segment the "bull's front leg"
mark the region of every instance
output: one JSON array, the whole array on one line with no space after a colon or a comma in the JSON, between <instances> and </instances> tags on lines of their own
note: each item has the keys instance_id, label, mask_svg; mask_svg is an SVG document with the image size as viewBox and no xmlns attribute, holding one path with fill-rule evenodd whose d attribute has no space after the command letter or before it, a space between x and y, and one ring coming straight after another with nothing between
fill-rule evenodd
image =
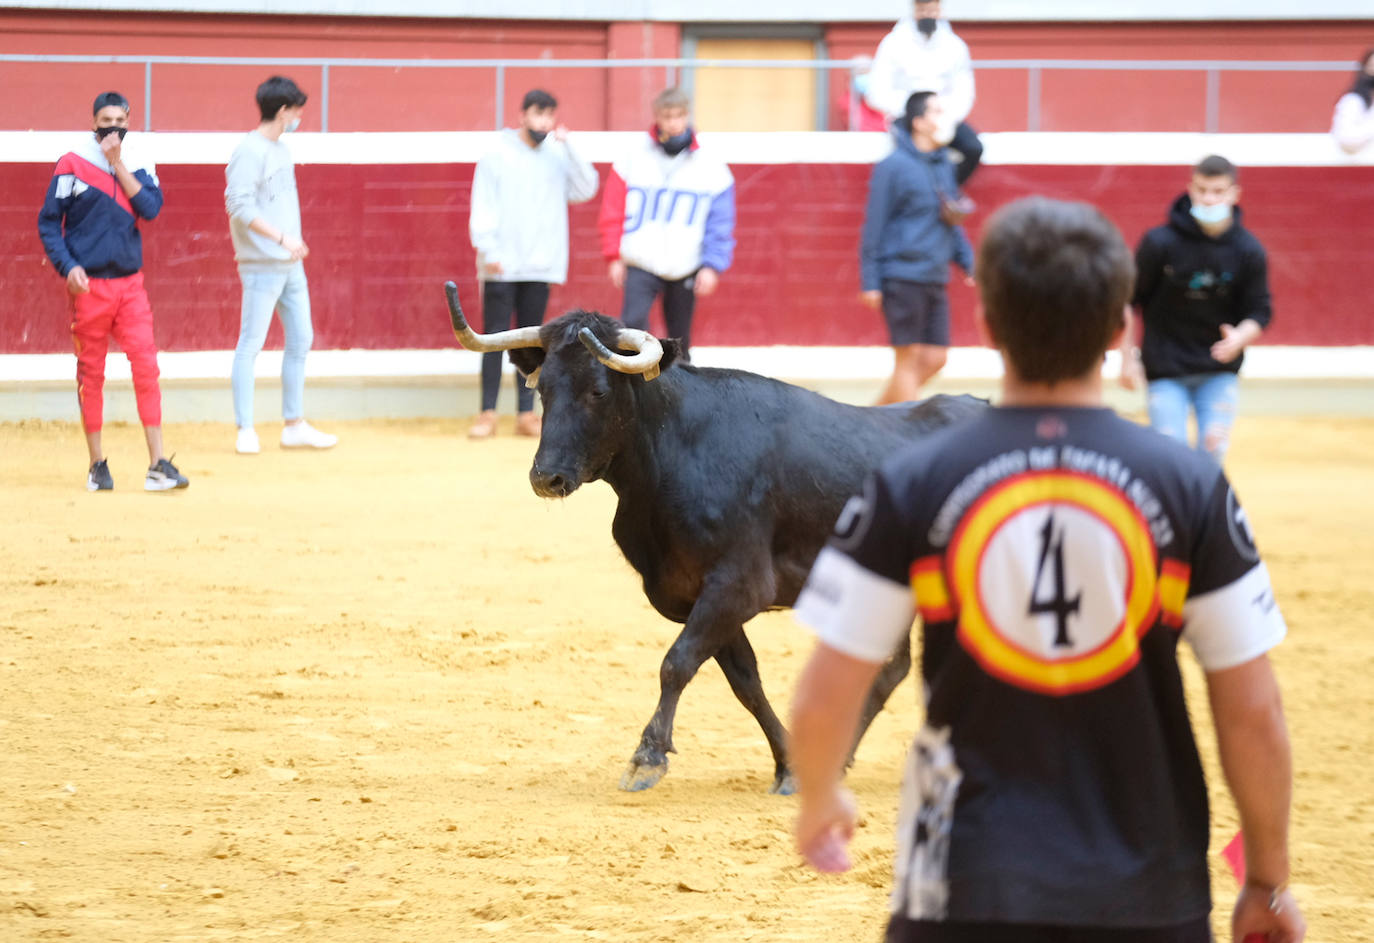
<instances>
[{"instance_id":1,"label":"bull's front leg","mask_svg":"<svg viewBox=\"0 0 1374 943\"><path fill-rule=\"evenodd\" d=\"M693 607L685 625L664 658L660 670L660 697L655 713L644 730L640 743L620 781L620 789L628 791L640 791L651 788L666 774L668 766L667 753L676 752L672 744L672 733L676 709L683 691L705 661L720 654L736 636L743 638L743 623L763 608L754 603L752 596L742 592L738 581L720 580L707 582ZM762 699L761 687L757 695Z\"/></svg>"}]
</instances>

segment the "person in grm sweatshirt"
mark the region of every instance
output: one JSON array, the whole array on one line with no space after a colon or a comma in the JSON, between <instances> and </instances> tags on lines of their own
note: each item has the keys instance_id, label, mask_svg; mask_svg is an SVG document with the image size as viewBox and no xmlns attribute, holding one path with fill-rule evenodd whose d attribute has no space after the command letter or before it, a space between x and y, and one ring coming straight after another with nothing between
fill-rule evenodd
<instances>
[{"instance_id":1,"label":"person in grm sweatshirt","mask_svg":"<svg viewBox=\"0 0 1374 943\"><path fill-rule=\"evenodd\" d=\"M109 338L114 337L130 361L139 417L144 428L150 463L144 482L147 492L186 488L189 482L163 453L158 363L152 325L152 311L143 283L141 237L136 221L155 219L164 202L153 162L142 157L136 145L124 150L130 109L128 99L116 92L104 92L94 100L92 135L58 160L38 220L38 231L48 258L66 282L71 312L71 330L77 354L78 400L90 458L87 485L89 491L113 490L113 478L102 449L103 387Z\"/></svg>"},{"instance_id":2,"label":"person in grm sweatshirt","mask_svg":"<svg viewBox=\"0 0 1374 943\"><path fill-rule=\"evenodd\" d=\"M495 147L478 161L473 178L469 227L483 289L484 332L490 333L510 329L513 315L517 327L539 326L543 321L551 286L566 281L569 251L568 204L584 202L596 195L600 181L593 165L573 149L566 127L557 121L557 100L548 92L537 89L529 91L522 100L519 128L503 130ZM484 353L481 371L481 410L468 432L469 438L480 439L495 435L503 353ZM533 393L516 374L518 435L538 437L542 422L533 409Z\"/></svg>"},{"instance_id":3,"label":"person in grm sweatshirt","mask_svg":"<svg viewBox=\"0 0 1374 943\"><path fill-rule=\"evenodd\" d=\"M736 209L734 177L726 164L700 145L690 121L690 100L686 93L675 87L657 94L652 104L655 125L613 164L606 182L598 221L602 251L613 287L624 290L620 320L631 328L648 330L649 311L660 293L668 336L681 340L683 358L689 360L690 336L696 297L711 295L734 258Z\"/></svg>"},{"instance_id":4,"label":"person in grm sweatshirt","mask_svg":"<svg viewBox=\"0 0 1374 943\"><path fill-rule=\"evenodd\" d=\"M337 436L319 431L304 420L303 404L306 356L314 340L309 294L303 262L310 252L303 239L293 159L281 136L298 128L307 96L291 79L273 75L256 88L256 98L261 117L260 125L239 142L226 168L225 204L242 288L241 325L232 368L231 383L237 432L236 452L255 455L261 450L254 424L254 363L264 344L274 310L280 315L285 337L282 367L282 448L329 448L337 444Z\"/></svg>"},{"instance_id":5,"label":"person in grm sweatshirt","mask_svg":"<svg viewBox=\"0 0 1374 943\"><path fill-rule=\"evenodd\" d=\"M1213 154L1194 166L1188 189L1173 202L1166 224L1146 232L1136 252L1137 279L1133 302L1143 315L1143 339L1138 349L1129 331L1123 339L1121 384L1135 390L1143 377L1148 383L1148 409L1152 428L1187 443L1189 408L1196 414L1197 448L1222 463L1237 410L1239 373L1245 348L1258 339L1272 319L1266 252L1258 239L1242 225L1237 167L1225 158Z\"/></svg>"}]
</instances>

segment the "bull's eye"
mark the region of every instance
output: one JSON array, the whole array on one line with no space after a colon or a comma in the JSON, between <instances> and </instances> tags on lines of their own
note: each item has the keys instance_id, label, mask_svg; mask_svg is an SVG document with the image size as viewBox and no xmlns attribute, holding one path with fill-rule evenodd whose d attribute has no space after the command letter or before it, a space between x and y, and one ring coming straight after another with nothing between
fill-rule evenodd
<instances>
[{"instance_id":1,"label":"bull's eye","mask_svg":"<svg viewBox=\"0 0 1374 943\"><path fill-rule=\"evenodd\" d=\"M605 388L595 388L590 391L591 397L598 400L603 399L608 395L609 390Z\"/></svg>"}]
</instances>

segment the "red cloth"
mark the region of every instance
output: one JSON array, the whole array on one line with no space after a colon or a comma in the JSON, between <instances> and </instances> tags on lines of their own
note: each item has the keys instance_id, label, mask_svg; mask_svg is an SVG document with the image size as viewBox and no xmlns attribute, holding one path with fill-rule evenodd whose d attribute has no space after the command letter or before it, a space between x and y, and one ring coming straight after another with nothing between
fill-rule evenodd
<instances>
[{"instance_id":1,"label":"red cloth","mask_svg":"<svg viewBox=\"0 0 1374 943\"><path fill-rule=\"evenodd\" d=\"M84 429L88 432L100 431L103 424L103 387L109 339L113 335L130 362L140 422L146 426L159 426L161 422L159 372L152 323L152 312L140 272L126 277L110 279L89 278L90 291L71 297L71 330L77 356L78 395Z\"/></svg>"}]
</instances>

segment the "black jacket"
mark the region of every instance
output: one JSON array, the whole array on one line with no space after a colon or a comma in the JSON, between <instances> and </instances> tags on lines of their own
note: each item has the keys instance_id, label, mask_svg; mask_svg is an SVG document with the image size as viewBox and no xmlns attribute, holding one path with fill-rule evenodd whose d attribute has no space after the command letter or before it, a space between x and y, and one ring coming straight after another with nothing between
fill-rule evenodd
<instances>
[{"instance_id":1,"label":"black jacket","mask_svg":"<svg viewBox=\"0 0 1374 943\"><path fill-rule=\"evenodd\" d=\"M1228 363L1217 362L1210 354L1211 345L1221 339L1220 326L1224 323L1235 325L1248 318L1267 329L1272 317L1265 250L1253 234L1244 228L1240 208L1235 208L1232 226L1216 238L1206 235L1190 214L1191 200L1185 192L1171 206L1168 223L1147 232L1137 250L1137 281L1133 302L1143 310L1144 331L1141 352L1146 375L1150 380L1199 374L1239 371L1243 355Z\"/></svg>"}]
</instances>

